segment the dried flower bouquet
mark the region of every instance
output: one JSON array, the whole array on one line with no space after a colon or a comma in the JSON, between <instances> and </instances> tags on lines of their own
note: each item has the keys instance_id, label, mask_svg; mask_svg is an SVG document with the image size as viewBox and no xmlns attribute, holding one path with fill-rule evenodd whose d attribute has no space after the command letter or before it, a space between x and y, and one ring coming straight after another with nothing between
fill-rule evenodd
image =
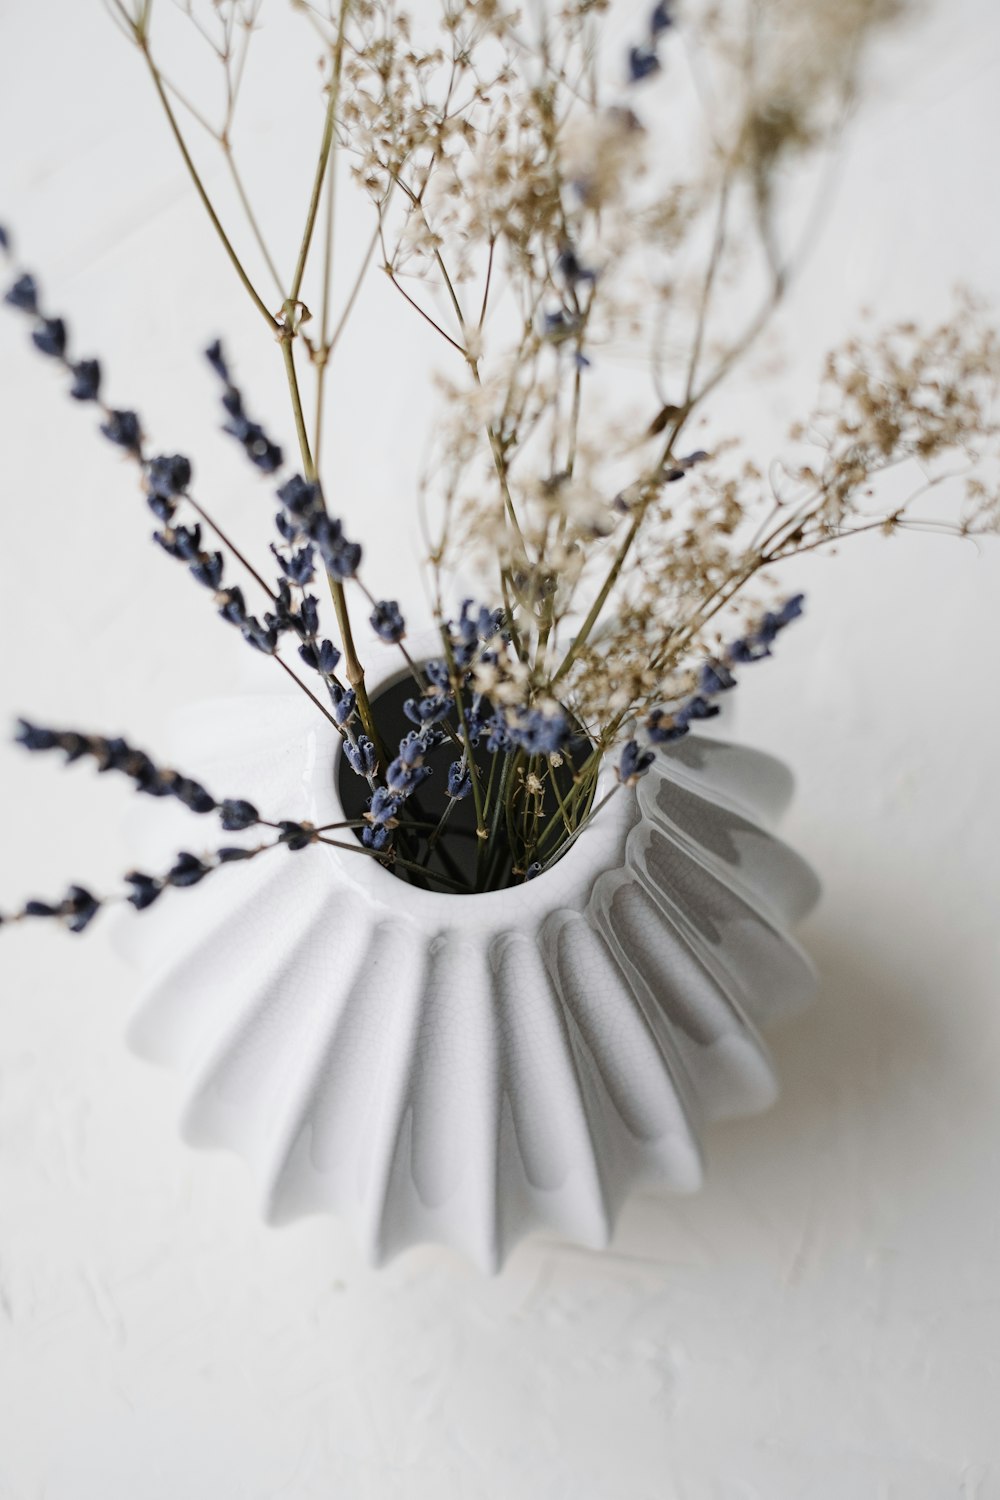
<instances>
[{"instance_id":1,"label":"dried flower bouquet","mask_svg":"<svg viewBox=\"0 0 1000 1500\"><path fill-rule=\"evenodd\" d=\"M161 67L153 0L107 0L109 13L147 71L198 195L264 332L283 359L296 440L294 459L258 419L220 342L207 348L230 435L277 496L272 561L255 561L217 525L194 483L190 458L157 450L136 411L111 405L99 361L79 355L2 229L0 243L13 267L5 302L27 319L35 348L66 372L71 397L99 409L101 434L135 463L161 551L186 566L221 618L285 674L335 728L357 789L346 820L324 827L214 791L120 739L20 722L20 743L125 774L142 793L172 797L239 837L209 853L182 851L166 872L129 871L122 894L101 898L77 884L56 901L30 901L3 922L46 916L81 932L108 899L145 909L167 888L195 885L223 864L321 843L382 864L415 886L452 894L493 891L543 875L570 847L604 800L644 776L656 750L714 714L743 666L769 656L778 634L802 612L802 594L779 592L773 573L785 560L871 530L938 529L969 537L1000 529L995 469L1000 344L969 299L938 329L905 324L848 342L829 356L817 405L766 469L695 432L785 296L804 246L786 231L788 193L801 193L809 161L828 153L855 98L867 39L904 15L902 0L758 0L710 5L659 0L634 33L600 0L516 11L497 0L444 0L434 18L412 19L389 0L292 0L322 54L325 111L299 251L289 275L278 266L241 174L233 130L248 53L263 23L263 0L181 0L177 7L218 61L222 93L218 116ZM422 318L440 335L442 412L432 465L412 479L423 506L432 655L415 655L398 602L379 596L377 555L370 560L339 513L335 462L324 441L328 371L366 275L386 275L405 315ZM347 175L371 205L371 235L337 300L332 267L353 252L336 235L335 197ZM405 730L368 691L358 618L398 650L406 686L396 695ZM244 221L225 224L196 163L212 142L225 158ZM905 497L880 504L879 478L898 467L916 476ZM705 119L690 121L690 94L672 83L689 72L701 81ZM642 369L646 394L621 389L625 365ZM472 565L480 582L475 603L455 583ZM598 799L598 772L612 758L613 785ZM942 510L927 509L927 497L944 484ZM245 244L269 281L247 270Z\"/></svg>"}]
</instances>

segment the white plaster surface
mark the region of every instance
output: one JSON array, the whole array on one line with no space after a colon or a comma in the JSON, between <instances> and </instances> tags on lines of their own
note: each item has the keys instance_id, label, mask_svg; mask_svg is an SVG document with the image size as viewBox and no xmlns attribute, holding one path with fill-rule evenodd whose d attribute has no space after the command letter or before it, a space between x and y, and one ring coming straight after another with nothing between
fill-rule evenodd
<instances>
[{"instance_id":1,"label":"white plaster surface","mask_svg":"<svg viewBox=\"0 0 1000 1500\"><path fill-rule=\"evenodd\" d=\"M134 981L98 930L80 942L38 929L5 934L0 949L0 1497L4 1500L886 1500L992 1500L1000 1495L1000 944L998 926L1000 552L913 537L854 545L837 561L800 567L810 615L740 690L739 734L793 764L801 786L783 832L822 874L826 895L802 933L825 978L817 1007L770 1036L785 1091L769 1115L709 1132L707 1188L697 1198L637 1197L626 1210L612 1251L593 1255L544 1238L521 1246L500 1278L486 1280L448 1251L417 1250L377 1273L364 1267L338 1223L318 1218L275 1231L258 1224L247 1170L226 1154L194 1154L176 1139L176 1080L130 1057L122 1042ZM106 355L115 400L138 405L162 443L193 451L219 511L244 535L266 525L267 503L222 440L196 348L225 330L262 410L283 410L275 354L260 342L188 190L141 73L96 0L5 0L0 7L0 210L84 345ZM153 557L132 474L106 452L8 319L0 325L2 709L162 742L172 705L231 687L246 649L212 625L183 571ZM880 61L881 96L852 136L823 242L780 324L788 369L765 393L748 376L731 397L739 422L766 443L809 390L820 353L866 302L884 314L940 314L957 278L1000 301L997 237L1000 22L993 0L950 0ZM122 788L0 749L0 908L73 877L106 884L130 861ZM384 338L354 336L350 379L334 386L339 432L372 431L344 457L342 502L361 531L376 504L393 506L395 537L413 528L409 462L422 443L420 404L389 339L437 356L377 283L369 304ZM276 213L297 199L310 168L285 149L300 123L278 87L258 90L245 126ZM380 556L384 590L412 603L402 545Z\"/></svg>"}]
</instances>

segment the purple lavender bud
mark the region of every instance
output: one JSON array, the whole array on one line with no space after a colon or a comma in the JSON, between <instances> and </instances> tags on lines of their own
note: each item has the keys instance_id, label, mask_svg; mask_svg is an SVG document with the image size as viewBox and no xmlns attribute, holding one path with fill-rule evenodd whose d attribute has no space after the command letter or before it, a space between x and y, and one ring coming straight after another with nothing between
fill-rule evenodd
<instances>
[{"instance_id":1,"label":"purple lavender bud","mask_svg":"<svg viewBox=\"0 0 1000 1500\"><path fill-rule=\"evenodd\" d=\"M418 725L431 725L442 721L447 716L453 705L453 699L448 695L438 693L418 699L407 699L403 705L403 711L410 721Z\"/></svg>"},{"instance_id":2,"label":"purple lavender bud","mask_svg":"<svg viewBox=\"0 0 1000 1500\"><path fill-rule=\"evenodd\" d=\"M355 576L362 557L361 545L341 539L335 546L326 549L320 544L321 550L329 573L338 580L342 581Z\"/></svg>"},{"instance_id":3,"label":"purple lavender bud","mask_svg":"<svg viewBox=\"0 0 1000 1500\"><path fill-rule=\"evenodd\" d=\"M208 873L210 867L206 865L195 855L187 851L181 851L178 855L173 866L166 877L166 882L173 886L181 888L195 885Z\"/></svg>"},{"instance_id":4,"label":"purple lavender bud","mask_svg":"<svg viewBox=\"0 0 1000 1500\"><path fill-rule=\"evenodd\" d=\"M486 744L486 749L490 754L507 753L515 747L503 710L496 710L487 723L490 732Z\"/></svg>"},{"instance_id":5,"label":"purple lavender bud","mask_svg":"<svg viewBox=\"0 0 1000 1500\"><path fill-rule=\"evenodd\" d=\"M100 901L84 888L77 885L72 885L63 904L63 914L67 917L69 930L74 933L80 933L88 926L100 908Z\"/></svg>"},{"instance_id":6,"label":"purple lavender bud","mask_svg":"<svg viewBox=\"0 0 1000 1500\"><path fill-rule=\"evenodd\" d=\"M753 637L736 639L726 647L726 654L729 661L738 664L746 664L754 662L771 655L769 648L766 644L758 644Z\"/></svg>"},{"instance_id":7,"label":"purple lavender bud","mask_svg":"<svg viewBox=\"0 0 1000 1500\"><path fill-rule=\"evenodd\" d=\"M782 627L781 623L777 615L772 612L766 612L762 617L751 638L754 645L768 646L776 639Z\"/></svg>"},{"instance_id":8,"label":"purple lavender bud","mask_svg":"<svg viewBox=\"0 0 1000 1500\"><path fill-rule=\"evenodd\" d=\"M171 791L178 800L192 811L199 814L206 814L216 809L215 801L204 787L189 777L179 776L171 784Z\"/></svg>"},{"instance_id":9,"label":"purple lavender bud","mask_svg":"<svg viewBox=\"0 0 1000 1500\"><path fill-rule=\"evenodd\" d=\"M375 606L370 621L373 629L380 638L390 643L398 643L405 634L405 623L396 600L381 600Z\"/></svg>"},{"instance_id":10,"label":"purple lavender bud","mask_svg":"<svg viewBox=\"0 0 1000 1500\"><path fill-rule=\"evenodd\" d=\"M575 287L584 282L594 282L596 278L596 271L582 264L575 250L570 246L566 246L560 252L557 258L557 267L568 285Z\"/></svg>"},{"instance_id":11,"label":"purple lavender bud","mask_svg":"<svg viewBox=\"0 0 1000 1500\"><path fill-rule=\"evenodd\" d=\"M219 808L222 827L226 831L237 831L245 829L259 822L259 814L254 805L247 801L238 799L224 799Z\"/></svg>"},{"instance_id":12,"label":"purple lavender bud","mask_svg":"<svg viewBox=\"0 0 1000 1500\"><path fill-rule=\"evenodd\" d=\"M461 800L468 796L472 789L472 777L463 760L457 760L449 765L447 776L447 787L449 796L456 800Z\"/></svg>"},{"instance_id":13,"label":"purple lavender bud","mask_svg":"<svg viewBox=\"0 0 1000 1500\"><path fill-rule=\"evenodd\" d=\"M263 624L254 616L247 616L240 628L244 639L257 650L264 654L273 655L277 649L279 637L279 631L273 623Z\"/></svg>"},{"instance_id":14,"label":"purple lavender bud","mask_svg":"<svg viewBox=\"0 0 1000 1500\"><path fill-rule=\"evenodd\" d=\"M307 595L302 600L299 612L299 625L304 634L309 637L315 637L318 631L319 624L318 601L315 596Z\"/></svg>"},{"instance_id":15,"label":"purple lavender bud","mask_svg":"<svg viewBox=\"0 0 1000 1500\"><path fill-rule=\"evenodd\" d=\"M315 548L309 544L286 557L282 556L272 544L272 550L285 577L297 586L304 587L312 582L315 571Z\"/></svg>"},{"instance_id":16,"label":"purple lavender bud","mask_svg":"<svg viewBox=\"0 0 1000 1500\"><path fill-rule=\"evenodd\" d=\"M220 591L216 598L220 605L219 614L231 624L242 625L246 618L246 607L242 592L237 585Z\"/></svg>"},{"instance_id":17,"label":"purple lavender bud","mask_svg":"<svg viewBox=\"0 0 1000 1500\"><path fill-rule=\"evenodd\" d=\"M643 46L634 46L629 50L628 59L628 78L630 83L638 83L660 70L661 65L658 56L652 48Z\"/></svg>"},{"instance_id":18,"label":"purple lavender bud","mask_svg":"<svg viewBox=\"0 0 1000 1500\"><path fill-rule=\"evenodd\" d=\"M229 370L224 357L221 342L217 338L205 351L205 356L220 379L226 385L230 384Z\"/></svg>"},{"instance_id":19,"label":"purple lavender bud","mask_svg":"<svg viewBox=\"0 0 1000 1500\"><path fill-rule=\"evenodd\" d=\"M394 820L401 806L401 798L385 788L380 787L375 790L369 804L369 810L366 816L373 825L388 825Z\"/></svg>"},{"instance_id":20,"label":"purple lavender bud","mask_svg":"<svg viewBox=\"0 0 1000 1500\"><path fill-rule=\"evenodd\" d=\"M144 910L152 904L161 893L163 886L159 881L148 875L138 871L132 871L125 876L126 882L132 886L132 890L127 899L137 911Z\"/></svg>"},{"instance_id":21,"label":"purple lavender bud","mask_svg":"<svg viewBox=\"0 0 1000 1500\"><path fill-rule=\"evenodd\" d=\"M565 714L558 710L550 715L538 709L521 709L516 725L508 726L509 736L513 741L531 754L550 755L559 752L565 743L569 732Z\"/></svg>"},{"instance_id":22,"label":"purple lavender bud","mask_svg":"<svg viewBox=\"0 0 1000 1500\"><path fill-rule=\"evenodd\" d=\"M350 688L345 688L334 682L329 682L328 687L335 719L338 725L344 726L353 718L356 708L356 692Z\"/></svg>"},{"instance_id":23,"label":"purple lavender bud","mask_svg":"<svg viewBox=\"0 0 1000 1500\"><path fill-rule=\"evenodd\" d=\"M561 308L556 310L543 313L543 335L557 342L573 333L579 325L579 319L576 314Z\"/></svg>"},{"instance_id":24,"label":"purple lavender bud","mask_svg":"<svg viewBox=\"0 0 1000 1500\"><path fill-rule=\"evenodd\" d=\"M324 639L319 645L319 669L324 675L329 676L335 672L341 658L341 653L329 639Z\"/></svg>"},{"instance_id":25,"label":"purple lavender bud","mask_svg":"<svg viewBox=\"0 0 1000 1500\"><path fill-rule=\"evenodd\" d=\"M242 439L247 456L263 473L272 473L279 469L283 462L283 452L280 446L272 442L257 423L250 423Z\"/></svg>"},{"instance_id":26,"label":"purple lavender bud","mask_svg":"<svg viewBox=\"0 0 1000 1500\"><path fill-rule=\"evenodd\" d=\"M709 697L732 688L736 685L736 679L724 663L716 661L704 663L699 672L699 687L701 692Z\"/></svg>"},{"instance_id":27,"label":"purple lavender bud","mask_svg":"<svg viewBox=\"0 0 1000 1500\"><path fill-rule=\"evenodd\" d=\"M470 611L476 607L474 599L468 598L463 601L458 621L449 621L450 632L457 640L466 644L472 644L477 640L478 634L477 628L478 620L473 618Z\"/></svg>"},{"instance_id":28,"label":"purple lavender bud","mask_svg":"<svg viewBox=\"0 0 1000 1500\"><path fill-rule=\"evenodd\" d=\"M344 746L344 753L352 769L359 775L366 777L373 775L377 764L377 755L372 741L364 734L359 734L355 743L345 739Z\"/></svg>"},{"instance_id":29,"label":"purple lavender bud","mask_svg":"<svg viewBox=\"0 0 1000 1500\"><path fill-rule=\"evenodd\" d=\"M780 627L784 626L801 616L803 612L805 595L800 593L788 599L781 608L777 616Z\"/></svg>"},{"instance_id":30,"label":"purple lavender bud","mask_svg":"<svg viewBox=\"0 0 1000 1500\"><path fill-rule=\"evenodd\" d=\"M315 513L317 509L322 510L319 486L313 482L307 481L302 475L294 474L277 489L277 495L284 507L295 516L305 517Z\"/></svg>"},{"instance_id":31,"label":"purple lavender bud","mask_svg":"<svg viewBox=\"0 0 1000 1500\"><path fill-rule=\"evenodd\" d=\"M32 332L32 339L37 349L44 354L51 357L60 358L64 357L67 340L67 334L64 322L59 318L42 318Z\"/></svg>"},{"instance_id":32,"label":"purple lavender bud","mask_svg":"<svg viewBox=\"0 0 1000 1500\"><path fill-rule=\"evenodd\" d=\"M650 750L641 750L636 740L630 740L623 748L618 768L618 776L621 783L627 786L633 786L647 773L655 758L654 752Z\"/></svg>"},{"instance_id":33,"label":"purple lavender bud","mask_svg":"<svg viewBox=\"0 0 1000 1500\"><path fill-rule=\"evenodd\" d=\"M219 551L212 554L206 554L195 563L191 565L189 570L194 578L205 586L217 592L221 585L224 565L222 555Z\"/></svg>"},{"instance_id":34,"label":"purple lavender bud","mask_svg":"<svg viewBox=\"0 0 1000 1500\"><path fill-rule=\"evenodd\" d=\"M60 747L60 738L54 731L34 725L21 717L18 721L18 726L14 741L30 751L45 751Z\"/></svg>"},{"instance_id":35,"label":"purple lavender bud","mask_svg":"<svg viewBox=\"0 0 1000 1500\"><path fill-rule=\"evenodd\" d=\"M680 709L674 716L675 722L680 724L687 723L692 720L704 720L717 716L720 712L719 706L711 703L704 697L700 695L695 695L685 702Z\"/></svg>"},{"instance_id":36,"label":"purple lavender bud","mask_svg":"<svg viewBox=\"0 0 1000 1500\"><path fill-rule=\"evenodd\" d=\"M100 432L115 444L137 455L141 449L141 430L138 416L131 410L111 411L106 422L101 424Z\"/></svg>"},{"instance_id":37,"label":"purple lavender bud","mask_svg":"<svg viewBox=\"0 0 1000 1500\"><path fill-rule=\"evenodd\" d=\"M644 727L651 742L655 744L671 743L684 737L689 731L689 724L679 721L679 716L671 716L661 709L653 709L644 721Z\"/></svg>"},{"instance_id":38,"label":"purple lavender bud","mask_svg":"<svg viewBox=\"0 0 1000 1500\"><path fill-rule=\"evenodd\" d=\"M402 756L398 756L388 767L386 773L386 782L389 789L403 798L408 796L425 780L432 774L431 768L423 765L407 765Z\"/></svg>"},{"instance_id":39,"label":"purple lavender bud","mask_svg":"<svg viewBox=\"0 0 1000 1500\"><path fill-rule=\"evenodd\" d=\"M145 479L148 492L164 497L175 498L180 496L187 490L192 478L192 467L190 461L182 454L157 455L150 459L145 466Z\"/></svg>"},{"instance_id":40,"label":"purple lavender bud","mask_svg":"<svg viewBox=\"0 0 1000 1500\"><path fill-rule=\"evenodd\" d=\"M31 315L36 315L38 311L38 287L34 277L29 273L23 273L14 283L5 294L4 302Z\"/></svg>"},{"instance_id":41,"label":"purple lavender bud","mask_svg":"<svg viewBox=\"0 0 1000 1500\"><path fill-rule=\"evenodd\" d=\"M23 909L24 915L28 916L49 917L56 917L59 913L59 909L47 903L32 899L26 902Z\"/></svg>"},{"instance_id":42,"label":"purple lavender bud","mask_svg":"<svg viewBox=\"0 0 1000 1500\"><path fill-rule=\"evenodd\" d=\"M201 559L201 534L200 523L190 527L185 526L167 527L164 531L154 533L153 538L169 556L179 560L198 563Z\"/></svg>"},{"instance_id":43,"label":"purple lavender bud","mask_svg":"<svg viewBox=\"0 0 1000 1500\"><path fill-rule=\"evenodd\" d=\"M399 747L399 759L408 767L414 767L422 764L427 747L421 735L415 731L410 731L401 741Z\"/></svg>"},{"instance_id":44,"label":"purple lavender bud","mask_svg":"<svg viewBox=\"0 0 1000 1500\"><path fill-rule=\"evenodd\" d=\"M71 365L73 379L69 392L70 396L79 401L89 401L98 399L100 387L101 373L99 362L94 359L86 359Z\"/></svg>"}]
</instances>

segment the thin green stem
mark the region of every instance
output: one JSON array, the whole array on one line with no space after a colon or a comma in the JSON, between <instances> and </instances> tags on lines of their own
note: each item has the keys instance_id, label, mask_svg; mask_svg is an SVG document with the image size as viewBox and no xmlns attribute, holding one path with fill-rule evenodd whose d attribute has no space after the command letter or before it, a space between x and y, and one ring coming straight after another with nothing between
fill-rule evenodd
<instances>
[{"instance_id":1,"label":"thin green stem","mask_svg":"<svg viewBox=\"0 0 1000 1500\"><path fill-rule=\"evenodd\" d=\"M298 256L288 299L296 304L299 300L301 288L314 231L324 182L333 144L336 109L338 101L344 26L349 0L341 0L338 28L338 37L334 55L334 72L329 87L329 94L320 151L313 182L309 205Z\"/></svg>"},{"instance_id":2,"label":"thin green stem","mask_svg":"<svg viewBox=\"0 0 1000 1500\"><path fill-rule=\"evenodd\" d=\"M619 576L640 528L643 516L641 511L633 521L615 557L603 584L567 652L550 681L550 686L554 686L568 671L581 652Z\"/></svg>"},{"instance_id":3,"label":"thin green stem","mask_svg":"<svg viewBox=\"0 0 1000 1500\"><path fill-rule=\"evenodd\" d=\"M461 729L461 736L464 743L464 755L470 775L477 822L477 833L484 840L487 836L478 766L473 755L463 698L463 689L460 675L457 668L447 627L442 623L440 630Z\"/></svg>"},{"instance_id":4,"label":"thin green stem","mask_svg":"<svg viewBox=\"0 0 1000 1500\"><path fill-rule=\"evenodd\" d=\"M562 857L586 828L597 816L619 789L621 783L616 783L596 805L592 807L570 835L565 844L559 846L547 859L543 864L541 873L545 873L556 861Z\"/></svg>"},{"instance_id":5,"label":"thin green stem","mask_svg":"<svg viewBox=\"0 0 1000 1500\"><path fill-rule=\"evenodd\" d=\"M274 653L273 658L283 669L292 680L299 687L340 734L344 737L344 731L330 712L280 656Z\"/></svg>"},{"instance_id":6,"label":"thin green stem","mask_svg":"<svg viewBox=\"0 0 1000 1500\"><path fill-rule=\"evenodd\" d=\"M186 492L184 498L204 523L208 525L231 554L244 568L273 602L277 596L273 590L217 523L190 494Z\"/></svg>"},{"instance_id":7,"label":"thin green stem","mask_svg":"<svg viewBox=\"0 0 1000 1500\"><path fill-rule=\"evenodd\" d=\"M284 301L286 294L280 275L269 249L247 193L230 144L226 137L221 142L223 152L234 186L247 219L248 224L276 288L279 297Z\"/></svg>"},{"instance_id":8,"label":"thin green stem","mask_svg":"<svg viewBox=\"0 0 1000 1500\"><path fill-rule=\"evenodd\" d=\"M136 34L136 41L144 57L176 143L204 208L242 284L261 315L274 331L280 326L261 298L243 265L218 216L192 158L150 50L144 25Z\"/></svg>"},{"instance_id":9,"label":"thin green stem","mask_svg":"<svg viewBox=\"0 0 1000 1500\"><path fill-rule=\"evenodd\" d=\"M319 347L314 352L313 356L316 367L314 434L314 455L318 467L322 445L325 384L332 344L329 335L329 329L332 298L332 284L336 196L335 148L332 140L328 153L328 166L326 172L326 204L323 255L322 288L322 300ZM331 105L335 112L340 93L347 0L343 0L333 58L331 84Z\"/></svg>"}]
</instances>

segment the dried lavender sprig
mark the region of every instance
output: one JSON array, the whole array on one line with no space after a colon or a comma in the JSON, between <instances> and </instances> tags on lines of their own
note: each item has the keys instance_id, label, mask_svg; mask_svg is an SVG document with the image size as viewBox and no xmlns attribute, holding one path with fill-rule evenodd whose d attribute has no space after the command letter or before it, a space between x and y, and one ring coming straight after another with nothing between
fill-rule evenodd
<instances>
[{"instance_id":1,"label":"dried lavender sprig","mask_svg":"<svg viewBox=\"0 0 1000 1500\"><path fill-rule=\"evenodd\" d=\"M691 722L715 717L721 710L711 699L736 685L736 678L730 669L731 665L756 661L771 655L771 647L780 632L803 613L804 594L790 596L778 611L765 613L755 627L729 644L719 656L704 663L699 672L698 691L684 700L676 710L654 708L640 725L651 745L674 743L689 733ZM609 794L581 820L566 843L544 858L541 869L547 869L591 822L608 798L621 785L634 786L651 768L653 760L634 738L623 747L616 771L616 783ZM587 772L598 763L602 752L596 748L578 778L579 787L570 795L570 805L578 801L587 783ZM545 847L559 826L554 821L541 835L535 847L536 855Z\"/></svg>"},{"instance_id":2,"label":"dried lavender sprig","mask_svg":"<svg viewBox=\"0 0 1000 1500\"><path fill-rule=\"evenodd\" d=\"M777 612L767 611L752 630L728 644L720 655L702 664L698 678L698 691L688 697L673 711L655 707L646 717L643 726L650 741L655 744L674 742L688 733L692 722L715 717L721 710L711 700L737 684L731 667L755 662L771 655L771 647L781 631L803 613L804 595L800 593L790 597Z\"/></svg>"},{"instance_id":3,"label":"dried lavender sprig","mask_svg":"<svg viewBox=\"0 0 1000 1500\"><path fill-rule=\"evenodd\" d=\"M220 617L237 627L250 646L273 657L327 717L331 715L277 654L279 631L249 612L241 588L223 586L223 554L202 547L200 525L178 526L173 523L181 501L188 502L273 601L277 597L255 569L190 493L192 465L183 454L145 456L140 419L134 411L110 409L100 398L101 371L97 360L87 359L74 363L68 355L65 323L60 319L47 318L40 310L37 279L27 271L18 276L3 300L36 320L32 339L39 351L58 360L73 377L70 393L76 399L96 402L106 418L99 428L104 436L123 449L139 464L148 503L163 525L152 536L167 554L185 563L196 580L212 590ZM2 248L9 248L9 236L5 234Z\"/></svg>"},{"instance_id":4,"label":"dried lavender sprig","mask_svg":"<svg viewBox=\"0 0 1000 1500\"><path fill-rule=\"evenodd\" d=\"M282 597L293 581L289 573L289 566L295 572L299 558L302 577L312 577L312 553L318 552L334 589L355 576L362 557L362 546L347 539L340 520L329 515L320 483L295 473L278 488L277 495L283 508L275 520L283 540L294 549L291 563L273 548L287 576L278 590ZM319 640L316 600L309 600L313 612L304 618L302 611L289 615L301 638L300 657L323 678L331 698L334 719L345 738L345 754L352 771L368 780L374 797L379 756L378 749L370 735L356 730L354 721L360 706L355 688L344 684L334 671L341 654L329 640Z\"/></svg>"},{"instance_id":5,"label":"dried lavender sprig","mask_svg":"<svg viewBox=\"0 0 1000 1500\"><path fill-rule=\"evenodd\" d=\"M284 834L279 839L252 847L225 847L200 856L187 851L180 851L166 874L155 876L134 869L123 877L132 890L104 896L96 896L86 888L75 884L70 886L65 896L56 902L47 902L34 899L27 901L19 911L9 915L0 915L0 925L11 925L29 918L40 917L60 920L74 934L86 929L102 907L127 901L137 911L146 910L168 888L184 889L196 885L206 876L225 864L251 859L266 850L285 845L294 851L320 839L318 835L303 842L295 842Z\"/></svg>"},{"instance_id":6,"label":"dried lavender sprig","mask_svg":"<svg viewBox=\"0 0 1000 1500\"><path fill-rule=\"evenodd\" d=\"M279 527L285 540L302 545L312 543L320 555L331 579L339 583L355 576L362 557L361 545L348 540L344 533L342 522L329 514L321 486L317 480L309 480L300 474L294 474L278 488L277 494L284 510L284 525Z\"/></svg>"},{"instance_id":7,"label":"dried lavender sprig","mask_svg":"<svg viewBox=\"0 0 1000 1500\"><path fill-rule=\"evenodd\" d=\"M426 662L421 673L401 645L406 626L396 601L376 601L359 579L358 583L373 607L371 625L384 639L400 646L418 684L423 687L422 696L404 702L404 714L419 727L402 738L396 755L385 771L386 788L374 791L365 818L369 825L361 836L365 846L379 852L389 849L405 803L432 772L424 763L425 755L446 737L452 739L462 752L462 760L455 762L448 772L449 804L435 826L426 853L433 847L453 805L473 789L469 747L476 743L484 726L476 714L461 713L462 735L447 721L452 710L457 707L455 683L463 687L486 642L500 631L503 614L476 606L475 618L470 613L475 601L465 599L458 621L442 622L442 636L452 660L436 659ZM475 710L481 695L476 695Z\"/></svg>"},{"instance_id":8,"label":"dried lavender sprig","mask_svg":"<svg viewBox=\"0 0 1000 1500\"><path fill-rule=\"evenodd\" d=\"M131 778L137 791L156 797L172 796L196 814L219 813L222 828L228 832L241 831L257 825L286 828L285 824L268 823L249 800L234 798L216 799L195 779L173 769L159 767L147 753L133 746L121 737L108 738L75 730L57 730L19 719L15 741L31 752L62 751L68 765L88 756L95 761L100 772L114 771Z\"/></svg>"},{"instance_id":9,"label":"dried lavender sprig","mask_svg":"<svg viewBox=\"0 0 1000 1500\"><path fill-rule=\"evenodd\" d=\"M250 419L246 414L242 392L233 380L220 340L216 339L205 352L208 361L223 385L222 404L229 418L222 428L240 443L252 463L265 474L273 474L282 467L284 456L281 447L269 438L260 424Z\"/></svg>"},{"instance_id":10,"label":"dried lavender sprig","mask_svg":"<svg viewBox=\"0 0 1000 1500\"><path fill-rule=\"evenodd\" d=\"M329 577L336 604L345 579L354 577L361 558L361 546L346 539L341 522L329 515L318 479L293 474L277 491L283 508L274 519L287 553L271 544L287 584L305 588L314 578L316 551L320 554ZM252 461L265 472L272 473L281 467L284 458L280 447L269 440L260 425L247 418L241 390L235 385L219 339L206 350L206 357L224 385L223 404L230 418L225 428L242 443ZM365 754L348 725L357 705L365 713L365 705L358 705L355 690L331 679L333 674L322 670L317 652L315 667L325 678L335 705L335 721L346 733L352 767L369 776ZM341 618L349 664L358 669L346 616ZM302 657L313 666L312 653ZM303 456L309 468L308 453Z\"/></svg>"},{"instance_id":11,"label":"dried lavender sprig","mask_svg":"<svg viewBox=\"0 0 1000 1500\"><path fill-rule=\"evenodd\" d=\"M10 914L0 913L0 926L10 926L35 917L60 920L70 932L81 933L88 927L101 908L112 904L128 903L137 911L147 910L167 888L186 889L194 886L223 865L250 860L271 849L285 847L294 853L316 844L324 844L350 853L379 858L379 853L358 843L348 844L327 837L311 823L286 821L279 824L279 838L254 846L229 846L199 855L183 849L178 853L170 869L162 876L131 870L123 878L131 890L98 897L85 887L73 883L58 902L29 899L20 910ZM435 872L431 877L447 888L460 889ZM399 861L404 868L412 868L404 861Z\"/></svg>"}]
</instances>

